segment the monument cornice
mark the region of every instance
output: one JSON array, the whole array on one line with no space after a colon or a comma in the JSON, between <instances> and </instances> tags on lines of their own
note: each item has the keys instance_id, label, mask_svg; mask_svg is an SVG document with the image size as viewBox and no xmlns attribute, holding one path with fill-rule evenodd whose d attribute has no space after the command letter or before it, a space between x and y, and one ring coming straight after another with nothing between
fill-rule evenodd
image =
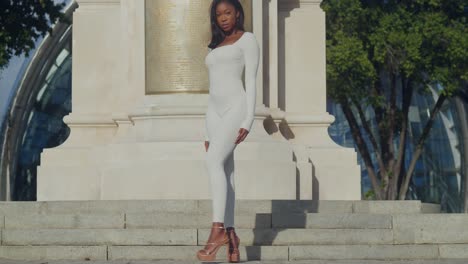
<instances>
[{"instance_id":1,"label":"monument cornice","mask_svg":"<svg viewBox=\"0 0 468 264\"><path fill-rule=\"evenodd\" d=\"M76 1L80 6L83 5L118 5L120 4L120 0L76 0Z\"/></svg>"},{"instance_id":2,"label":"monument cornice","mask_svg":"<svg viewBox=\"0 0 468 264\"><path fill-rule=\"evenodd\" d=\"M322 0L299 0L295 1L287 0L279 0L279 4L278 2L279 8L281 10L289 10L297 8L305 8L314 7L321 4Z\"/></svg>"}]
</instances>

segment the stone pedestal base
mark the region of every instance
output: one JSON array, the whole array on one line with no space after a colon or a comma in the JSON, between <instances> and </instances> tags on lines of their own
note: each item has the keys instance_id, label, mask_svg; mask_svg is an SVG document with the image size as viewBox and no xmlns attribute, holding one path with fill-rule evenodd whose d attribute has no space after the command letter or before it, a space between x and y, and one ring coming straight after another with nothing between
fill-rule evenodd
<instances>
[{"instance_id":1,"label":"stone pedestal base","mask_svg":"<svg viewBox=\"0 0 468 264\"><path fill-rule=\"evenodd\" d=\"M211 199L210 181L204 162L206 152L201 142L148 142L132 144L112 144L105 147L100 147L84 149L50 149L43 157L47 165L39 167L38 192L38 200L107 200L130 199ZM239 145L235 152L235 172L236 199L296 199L296 167L292 159L292 151L286 143L266 143L244 142L243 146ZM54 160L54 156L61 156L63 161L66 156L69 164L54 164L48 161Z\"/></svg>"},{"instance_id":2,"label":"stone pedestal base","mask_svg":"<svg viewBox=\"0 0 468 264\"><path fill-rule=\"evenodd\" d=\"M127 121L119 119L114 127L109 123L94 124L74 123L78 118L71 116L66 119L72 129L70 137L64 144L52 149L46 149L41 156L42 163L38 170L37 200L102 200L125 199L207 199L211 197L210 181L205 164L206 154L204 143L204 115L206 108L187 103L184 107L177 103L170 107L160 102L135 110ZM252 131L246 139L236 147L234 154L234 172L237 199L297 199L296 165L293 159L293 149L287 141L273 138L266 133L262 121L267 114L266 109L259 107ZM109 142L100 141L100 134L104 138L112 138Z\"/></svg>"}]
</instances>

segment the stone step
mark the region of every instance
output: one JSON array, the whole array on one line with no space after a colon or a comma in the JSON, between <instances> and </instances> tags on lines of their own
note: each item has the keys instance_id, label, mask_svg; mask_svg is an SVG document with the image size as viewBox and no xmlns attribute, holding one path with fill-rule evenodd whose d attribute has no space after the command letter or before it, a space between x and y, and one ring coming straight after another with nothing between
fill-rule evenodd
<instances>
[{"instance_id":1,"label":"stone step","mask_svg":"<svg viewBox=\"0 0 468 264\"><path fill-rule=\"evenodd\" d=\"M161 228L165 229L176 228L210 228L212 224L212 215L204 213L159 212L161 213L152 212L154 213L120 213L98 214L19 214L7 215L3 217L0 216L0 228L7 229L32 229L37 228L41 229L56 228L80 229L85 228L112 228L116 229L121 228L133 229L140 228ZM239 215L235 215L236 227L243 228L272 228L272 214L259 214Z\"/></svg>"},{"instance_id":2,"label":"stone step","mask_svg":"<svg viewBox=\"0 0 468 264\"><path fill-rule=\"evenodd\" d=\"M202 245L208 238L211 229L3 229L2 232L2 245L80 245L84 246L97 245L162 245L166 246L173 245ZM389 229L240 229L236 228L237 233L241 239L243 245L285 245L332 244L393 244L393 232Z\"/></svg>"},{"instance_id":3,"label":"stone step","mask_svg":"<svg viewBox=\"0 0 468 264\"><path fill-rule=\"evenodd\" d=\"M392 228L392 214L372 214L340 213L330 213L326 214L314 213L298 213L282 214L278 213L272 215L272 228L327 228L331 229L335 228L360 229L372 229L376 228L381 229L387 229ZM420 215L419 213L414 215Z\"/></svg>"},{"instance_id":4,"label":"stone step","mask_svg":"<svg viewBox=\"0 0 468 264\"><path fill-rule=\"evenodd\" d=\"M468 263L463 261L468 260L467 245L459 244L433 244L431 245L311 245L303 246L297 245L271 246L240 246L241 261L263 261L260 263L314 263L318 264L333 263L402 263L422 263L426 264L433 263ZM94 246L71 246L55 245L53 246L0 246L0 260L5 264L4 260L82 260L88 263L101 260L105 263L116 263L112 261L126 261L118 263L141 263L139 262L125 262L129 260L159 260L171 263L200 263L196 258L196 252L204 246L114 246L110 245ZM226 262L226 247L224 246L219 249L216 260Z\"/></svg>"},{"instance_id":5,"label":"stone step","mask_svg":"<svg viewBox=\"0 0 468 264\"><path fill-rule=\"evenodd\" d=\"M121 228L125 228L125 213L93 214L28 214L13 214L4 216L4 225L0 226L4 229L58 229L56 228L65 229L97 228L112 228L116 229Z\"/></svg>"},{"instance_id":6,"label":"stone step","mask_svg":"<svg viewBox=\"0 0 468 264\"><path fill-rule=\"evenodd\" d=\"M254 260L281 260L285 261L298 260L329 259L382 260L413 260L449 258L468 258L465 244L465 249L458 244L453 244L449 245L441 245L439 254L439 245L319 245L297 246L293 245L287 246L240 246L241 261ZM189 260L194 259L193 253L204 246L193 247L189 246L174 247L150 246L109 246L109 260L154 259L163 259L167 258L174 259ZM226 248L222 247L217 254L217 260L221 261L226 260ZM450 253L455 254L447 256L448 251L445 249L449 249Z\"/></svg>"},{"instance_id":7,"label":"stone step","mask_svg":"<svg viewBox=\"0 0 468 264\"><path fill-rule=\"evenodd\" d=\"M244 261L241 263L250 264L464 264L468 263L467 259L440 259L436 260L387 260L389 261L381 260L315 260L297 261L275 260L260 260ZM70 260L51 260L46 262L49 264L200 264L200 261L188 260L98 260L92 261ZM24 260L2 260L1 264L44 264L44 260L29 261L25 262Z\"/></svg>"},{"instance_id":8,"label":"stone step","mask_svg":"<svg viewBox=\"0 0 468 264\"><path fill-rule=\"evenodd\" d=\"M396 244L417 243L466 243L463 241L468 241L468 214L460 213L454 213L450 214L432 214L410 215L401 214L393 216L393 224L394 240Z\"/></svg>"},{"instance_id":9,"label":"stone step","mask_svg":"<svg viewBox=\"0 0 468 264\"><path fill-rule=\"evenodd\" d=\"M443 214L438 213L432 214L404 214L400 213L392 214L327 214L311 213L301 214L296 213L292 214L272 214L272 227L277 228L334 228L338 229L343 228L363 228L367 229L378 228L389 228L399 232L403 235L417 234L426 237L426 232L431 233L435 236L439 236L441 232L449 233L457 232L464 235L464 230L468 225L468 214L461 213Z\"/></svg>"},{"instance_id":10,"label":"stone step","mask_svg":"<svg viewBox=\"0 0 468 264\"><path fill-rule=\"evenodd\" d=\"M237 200L236 205L235 227L241 241L242 261L265 261L291 263L302 261L306 263L331 263L341 260L357 263L375 263L372 261L419 261L464 260L468 259L468 214L441 214L439 205L421 203L420 201L345 201L249 200ZM109 263L117 261L137 260L186 261L200 263L195 256L196 251L204 247L211 230L212 200L103 200L95 201L0 202L0 263L4 260L49 260L59 259L88 261L105 261ZM225 260L225 247L218 254L219 261Z\"/></svg>"},{"instance_id":11,"label":"stone step","mask_svg":"<svg viewBox=\"0 0 468 264\"><path fill-rule=\"evenodd\" d=\"M156 212L196 212L211 213L212 207L212 202L209 198L204 200L97 200L75 201L18 201L0 202L0 215L5 215L23 213L73 213L80 214L84 213L88 214L93 213L133 213ZM236 200L235 212L241 214L286 212L297 213L371 213L375 214L408 213L436 213L440 212L440 205L427 203L422 203L418 200L392 201L342 200Z\"/></svg>"},{"instance_id":12,"label":"stone step","mask_svg":"<svg viewBox=\"0 0 468 264\"><path fill-rule=\"evenodd\" d=\"M200 213L160 212L162 213L136 213L82 214L19 214L7 215L0 219L0 228L9 229L24 229L39 228L43 229L52 228L125 228L129 229L138 228L211 228L212 218L210 214ZM285 228L392 228L392 215L378 214L328 213L330 214L311 213L269 214L244 214L235 216L235 226L238 228L269 228L274 227Z\"/></svg>"},{"instance_id":13,"label":"stone step","mask_svg":"<svg viewBox=\"0 0 468 264\"><path fill-rule=\"evenodd\" d=\"M258 214L236 214L235 219L235 227L240 228L304 228L327 229L395 229L397 236L408 236L418 231L419 236L428 231L438 235L438 230L450 229L444 233L449 234L451 229L457 234L468 226L468 214L383 214L329 213L325 214L317 213L263 213ZM160 229L183 228L210 228L212 219L211 214L202 213L160 212L150 213L119 213L97 214L16 214L0 216L0 228L7 229L54 229L58 228L67 229L99 228L124 229L155 228Z\"/></svg>"},{"instance_id":14,"label":"stone step","mask_svg":"<svg viewBox=\"0 0 468 264\"><path fill-rule=\"evenodd\" d=\"M424 259L394 260L386 260L378 259L380 260L364 259L329 259L327 260L323 259L301 260L279 261L259 261L257 260L244 262L242 263L257 264L280 264L278 263L287 264L464 264L468 263L468 259L444 259L441 258L437 259ZM135 264L137 263L144 264L144 262L140 261L137 262L133 261L129 263ZM160 259L159 261L151 262L154 264L163 262ZM173 264L178 263L176 262L172 262ZM47 264L54 264L53 262ZM168 264L172 264L169 261ZM181 264L183 262L178 262Z\"/></svg>"},{"instance_id":15,"label":"stone step","mask_svg":"<svg viewBox=\"0 0 468 264\"><path fill-rule=\"evenodd\" d=\"M455 223L452 227L450 222L438 228L431 228L436 224L434 222L428 225L422 224L418 227L411 228L397 225L392 229L382 229L378 228L368 229L359 229L337 228L329 229L307 228L258 228L252 229L236 228L237 233L241 239L241 244L246 245L307 245L330 244L334 245L347 244L424 244L453 243L468 244L468 230L460 227L460 223ZM211 229L207 228L198 229L190 228L154 228L150 229L146 228L130 229L93 228L91 229L84 228L80 229L1 229L2 245L79 245L83 246L96 245L201 245L207 240Z\"/></svg>"},{"instance_id":16,"label":"stone step","mask_svg":"<svg viewBox=\"0 0 468 264\"><path fill-rule=\"evenodd\" d=\"M299 245L322 244L393 244L393 235L392 230L388 229L301 229L236 229L236 232L240 238L241 244L246 245ZM208 238L210 230L208 229L198 229L198 245L202 245Z\"/></svg>"},{"instance_id":17,"label":"stone step","mask_svg":"<svg viewBox=\"0 0 468 264\"><path fill-rule=\"evenodd\" d=\"M96 246L64 246L60 245L46 246L10 246L2 245L0 248L0 264L11 263L5 260L18 260L23 264L25 260L31 261L32 260L41 260L41 264L45 264L44 260L80 260L84 261L103 260L107 260L108 247L106 245Z\"/></svg>"},{"instance_id":18,"label":"stone step","mask_svg":"<svg viewBox=\"0 0 468 264\"><path fill-rule=\"evenodd\" d=\"M467 259L468 255L464 252L468 244L424 244L410 245L404 244L406 245L298 245L290 246L289 256L289 260L329 259L364 259L396 260L398 259L403 260L418 259L416 260L427 259L452 258L462 257Z\"/></svg>"},{"instance_id":19,"label":"stone step","mask_svg":"<svg viewBox=\"0 0 468 264\"><path fill-rule=\"evenodd\" d=\"M100 245L202 245L208 238L211 229L189 229L182 229L5 229L1 230L2 234L2 245L79 245L83 246ZM395 240L399 243L411 242L411 238L394 238L393 230L389 229L304 229L300 228L294 229L248 229L236 228L237 233L241 239L241 245L295 245L328 244L336 245L345 244L393 244ZM441 240L445 243L468 243L468 236L464 237L460 235L452 238L446 236Z\"/></svg>"}]
</instances>

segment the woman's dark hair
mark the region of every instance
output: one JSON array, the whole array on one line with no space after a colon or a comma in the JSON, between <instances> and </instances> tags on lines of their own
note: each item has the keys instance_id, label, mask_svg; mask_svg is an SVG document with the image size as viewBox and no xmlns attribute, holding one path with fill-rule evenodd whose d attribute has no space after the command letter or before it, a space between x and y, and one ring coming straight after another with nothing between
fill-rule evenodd
<instances>
[{"instance_id":1,"label":"woman's dark hair","mask_svg":"<svg viewBox=\"0 0 468 264\"><path fill-rule=\"evenodd\" d=\"M225 39L225 35L223 30L217 25L216 9L219 3L224 2L230 4L235 7L235 11L239 12L239 17L236 21L235 28L244 31L244 11L242 6L239 0L213 0L210 7L210 18L211 24L212 38L210 44L207 46L212 49L221 43Z\"/></svg>"}]
</instances>

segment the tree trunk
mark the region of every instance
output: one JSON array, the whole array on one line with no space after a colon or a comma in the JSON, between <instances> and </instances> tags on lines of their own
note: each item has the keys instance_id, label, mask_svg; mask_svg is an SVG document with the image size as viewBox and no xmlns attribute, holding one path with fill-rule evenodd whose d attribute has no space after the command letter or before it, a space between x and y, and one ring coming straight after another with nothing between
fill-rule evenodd
<instances>
[{"instance_id":1,"label":"tree trunk","mask_svg":"<svg viewBox=\"0 0 468 264\"><path fill-rule=\"evenodd\" d=\"M388 127L388 137L386 141L388 148L386 167L386 172L382 181L383 183L383 191L387 200L389 198L388 191L390 187L391 182L390 177L394 177L396 176L394 172L395 166L395 148L393 142L394 142L395 134L397 106L396 102L397 84L397 75L391 72L390 73L390 98L388 113L389 124Z\"/></svg>"},{"instance_id":2,"label":"tree trunk","mask_svg":"<svg viewBox=\"0 0 468 264\"><path fill-rule=\"evenodd\" d=\"M379 180L377 179L368 148L365 142L362 137L359 127L349 104L346 100L342 100L345 102L341 102L341 106L344 114L350 126L353 138L358 148L363 159L371 181L373 187L375 192L376 197L378 200L382 200L382 192L380 187Z\"/></svg>"},{"instance_id":3,"label":"tree trunk","mask_svg":"<svg viewBox=\"0 0 468 264\"><path fill-rule=\"evenodd\" d=\"M387 174L387 170L384 164L380 154L380 147L379 147L375 138L374 134L373 134L368 122L366 121L364 112L360 104L355 102L354 103L358 111L358 114L360 118L363 127L367 133L369 137L369 139L373 147L376 157L377 162L380 170L380 175L382 180L384 174Z\"/></svg>"},{"instance_id":4,"label":"tree trunk","mask_svg":"<svg viewBox=\"0 0 468 264\"><path fill-rule=\"evenodd\" d=\"M404 76L402 76L401 86L402 102L402 123L400 131L399 140L399 144L398 149L396 155L396 162L394 166L392 175L393 177L390 181L390 189L388 194L389 200L394 200L397 198L398 190L398 186L399 178L405 174L401 174L403 165L406 142L407 142L408 126L408 119L409 109L413 93L413 87L411 79Z\"/></svg>"},{"instance_id":5,"label":"tree trunk","mask_svg":"<svg viewBox=\"0 0 468 264\"><path fill-rule=\"evenodd\" d=\"M403 200L405 199L411 177L413 173L416 164L422 152L424 145L425 141L427 138L431 129L436 116L446 98L446 96L442 93L439 97L435 105L430 114L430 117L417 144L416 149L414 153L412 158L403 183L399 195L399 200Z\"/></svg>"}]
</instances>

